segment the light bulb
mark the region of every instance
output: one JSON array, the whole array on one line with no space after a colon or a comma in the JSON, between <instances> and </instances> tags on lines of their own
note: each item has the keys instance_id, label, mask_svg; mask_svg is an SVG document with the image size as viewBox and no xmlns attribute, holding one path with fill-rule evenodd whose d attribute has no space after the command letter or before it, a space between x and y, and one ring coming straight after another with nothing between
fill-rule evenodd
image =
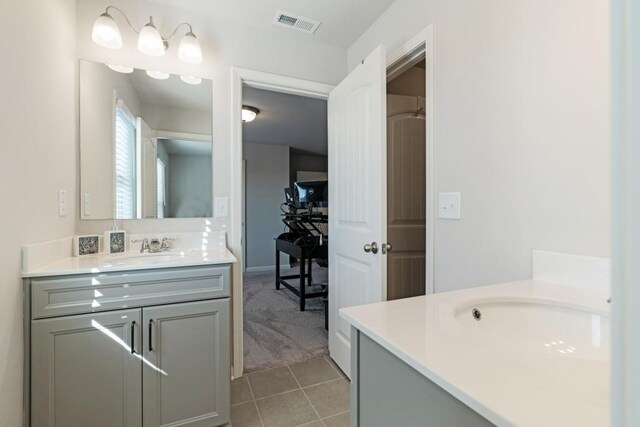
<instances>
[{"instance_id":1,"label":"light bulb","mask_svg":"<svg viewBox=\"0 0 640 427\"><path fill-rule=\"evenodd\" d=\"M194 85L197 85L201 83L202 79L198 77L190 76L185 76L181 75L180 78L183 82Z\"/></svg>"},{"instance_id":2,"label":"light bulb","mask_svg":"<svg viewBox=\"0 0 640 427\"><path fill-rule=\"evenodd\" d=\"M158 71L149 70L145 73L150 77L160 80L165 80L169 78L170 76L169 74L164 72Z\"/></svg>"},{"instance_id":3,"label":"light bulb","mask_svg":"<svg viewBox=\"0 0 640 427\"><path fill-rule=\"evenodd\" d=\"M258 115L259 111L257 108L249 106L243 106L242 109L242 121L245 122L250 122L254 120L255 120L256 116Z\"/></svg>"},{"instance_id":4,"label":"light bulb","mask_svg":"<svg viewBox=\"0 0 640 427\"><path fill-rule=\"evenodd\" d=\"M178 53L178 57L183 61L187 63L194 64L199 64L203 62L203 56L201 47L199 42L193 32L188 32L182 39L179 45Z\"/></svg>"},{"instance_id":5,"label":"light bulb","mask_svg":"<svg viewBox=\"0 0 640 427\"><path fill-rule=\"evenodd\" d=\"M98 17L94 23L92 31L92 40L97 44L103 47L111 49L118 49L122 47L122 37L118 26L111 15L106 12Z\"/></svg>"},{"instance_id":6,"label":"light bulb","mask_svg":"<svg viewBox=\"0 0 640 427\"><path fill-rule=\"evenodd\" d=\"M138 49L146 55L157 57L165 55L165 45L161 35L154 25L151 17L149 23L144 26L141 30L138 37Z\"/></svg>"},{"instance_id":7,"label":"light bulb","mask_svg":"<svg viewBox=\"0 0 640 427\"><path fill-rule=\"evenodd\" d=\"M127 74L131 73L135 70L134 69L133 67L125 66L120 65L106 64L108 68L109 68L114 71Z\"/></svg>"}]
</instances>

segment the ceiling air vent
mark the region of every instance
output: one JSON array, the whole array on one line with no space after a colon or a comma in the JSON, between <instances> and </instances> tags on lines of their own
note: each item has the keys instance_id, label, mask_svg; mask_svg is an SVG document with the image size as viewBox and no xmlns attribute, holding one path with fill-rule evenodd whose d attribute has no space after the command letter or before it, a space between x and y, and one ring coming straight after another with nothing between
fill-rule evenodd
<instances>
[{"instance_id":1,"label":"ceiling air vent","mask_svg":"<svg viewBox=\"0 0 640 427\"><path fill-rule=\"evenodd\" d=\"M275 16L273 22L274 24L297 30L310 34L314 34L320 24L320 22L312 19L306 18L301 16L280 11L278 11Z\"/></svg>"}]
</instances>

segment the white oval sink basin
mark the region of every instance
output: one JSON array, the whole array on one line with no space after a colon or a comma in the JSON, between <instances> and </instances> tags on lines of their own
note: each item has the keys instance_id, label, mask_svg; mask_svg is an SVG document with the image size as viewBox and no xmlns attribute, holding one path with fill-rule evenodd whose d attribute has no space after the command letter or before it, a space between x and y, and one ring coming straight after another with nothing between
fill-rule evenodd
<instances>
[{"instance_id":1,"label":"white oval sink basin","mask_svg":"<svg viewBox=\"0 0 640 427\"><path fill-rule=\"evenodd\" d=\"M610 316L592 310L534 300L498 300L469 302L455 312L456 319L465 330L471 333L475 337L503 348L507 347L525 349L529 354L586 359L604 361L609 359L610 335Z\"/></svg>"}]
</instances>

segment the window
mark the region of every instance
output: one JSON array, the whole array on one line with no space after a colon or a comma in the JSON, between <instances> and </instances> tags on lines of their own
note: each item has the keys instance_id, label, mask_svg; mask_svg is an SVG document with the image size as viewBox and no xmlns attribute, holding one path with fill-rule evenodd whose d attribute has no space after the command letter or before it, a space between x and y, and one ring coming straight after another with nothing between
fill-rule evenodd
<instances>
[{"instance_id":1,"label":"window","mask_svg":"<svg viewBox=\"0 0 640 427\"><path fill-rule=\"evenodd\" d=\"M115 134L115 183L116 205L116 219L132 219L136 217L136 131L135 120L119 99L116 109Z\"/></svg>"},{"instance_id":2,"label":"window","mask_svg":"<svg viewBox=\"0 0 640 427\"><path fill-rule=\"evenodd\" d=\"M157 162L157 218L165 218L166 200L166 166L164 162L158 157Z\"/></svg>"}]
</instances>

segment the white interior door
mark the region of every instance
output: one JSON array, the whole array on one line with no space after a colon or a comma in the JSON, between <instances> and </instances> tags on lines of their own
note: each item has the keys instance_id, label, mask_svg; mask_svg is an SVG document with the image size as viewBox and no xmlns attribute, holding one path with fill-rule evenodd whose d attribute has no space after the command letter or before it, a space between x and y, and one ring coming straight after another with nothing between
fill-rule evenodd
<instances>
[{"instance_id":1,"label":"white interior door","mask_svg":"<svg viewBox=\"0 0 640 427\"><path fill-rule=\"evenodd\" d=\"M329 223L329 346L331 356L345 373L350 376L350 327L339 315L339 308L381 301L386 298L386 265L381 245L386 241L386 73L384 48L380 45L356 69L331 92L328 103L329 196L331 213Z\"/></svg>"}]
</instances>

